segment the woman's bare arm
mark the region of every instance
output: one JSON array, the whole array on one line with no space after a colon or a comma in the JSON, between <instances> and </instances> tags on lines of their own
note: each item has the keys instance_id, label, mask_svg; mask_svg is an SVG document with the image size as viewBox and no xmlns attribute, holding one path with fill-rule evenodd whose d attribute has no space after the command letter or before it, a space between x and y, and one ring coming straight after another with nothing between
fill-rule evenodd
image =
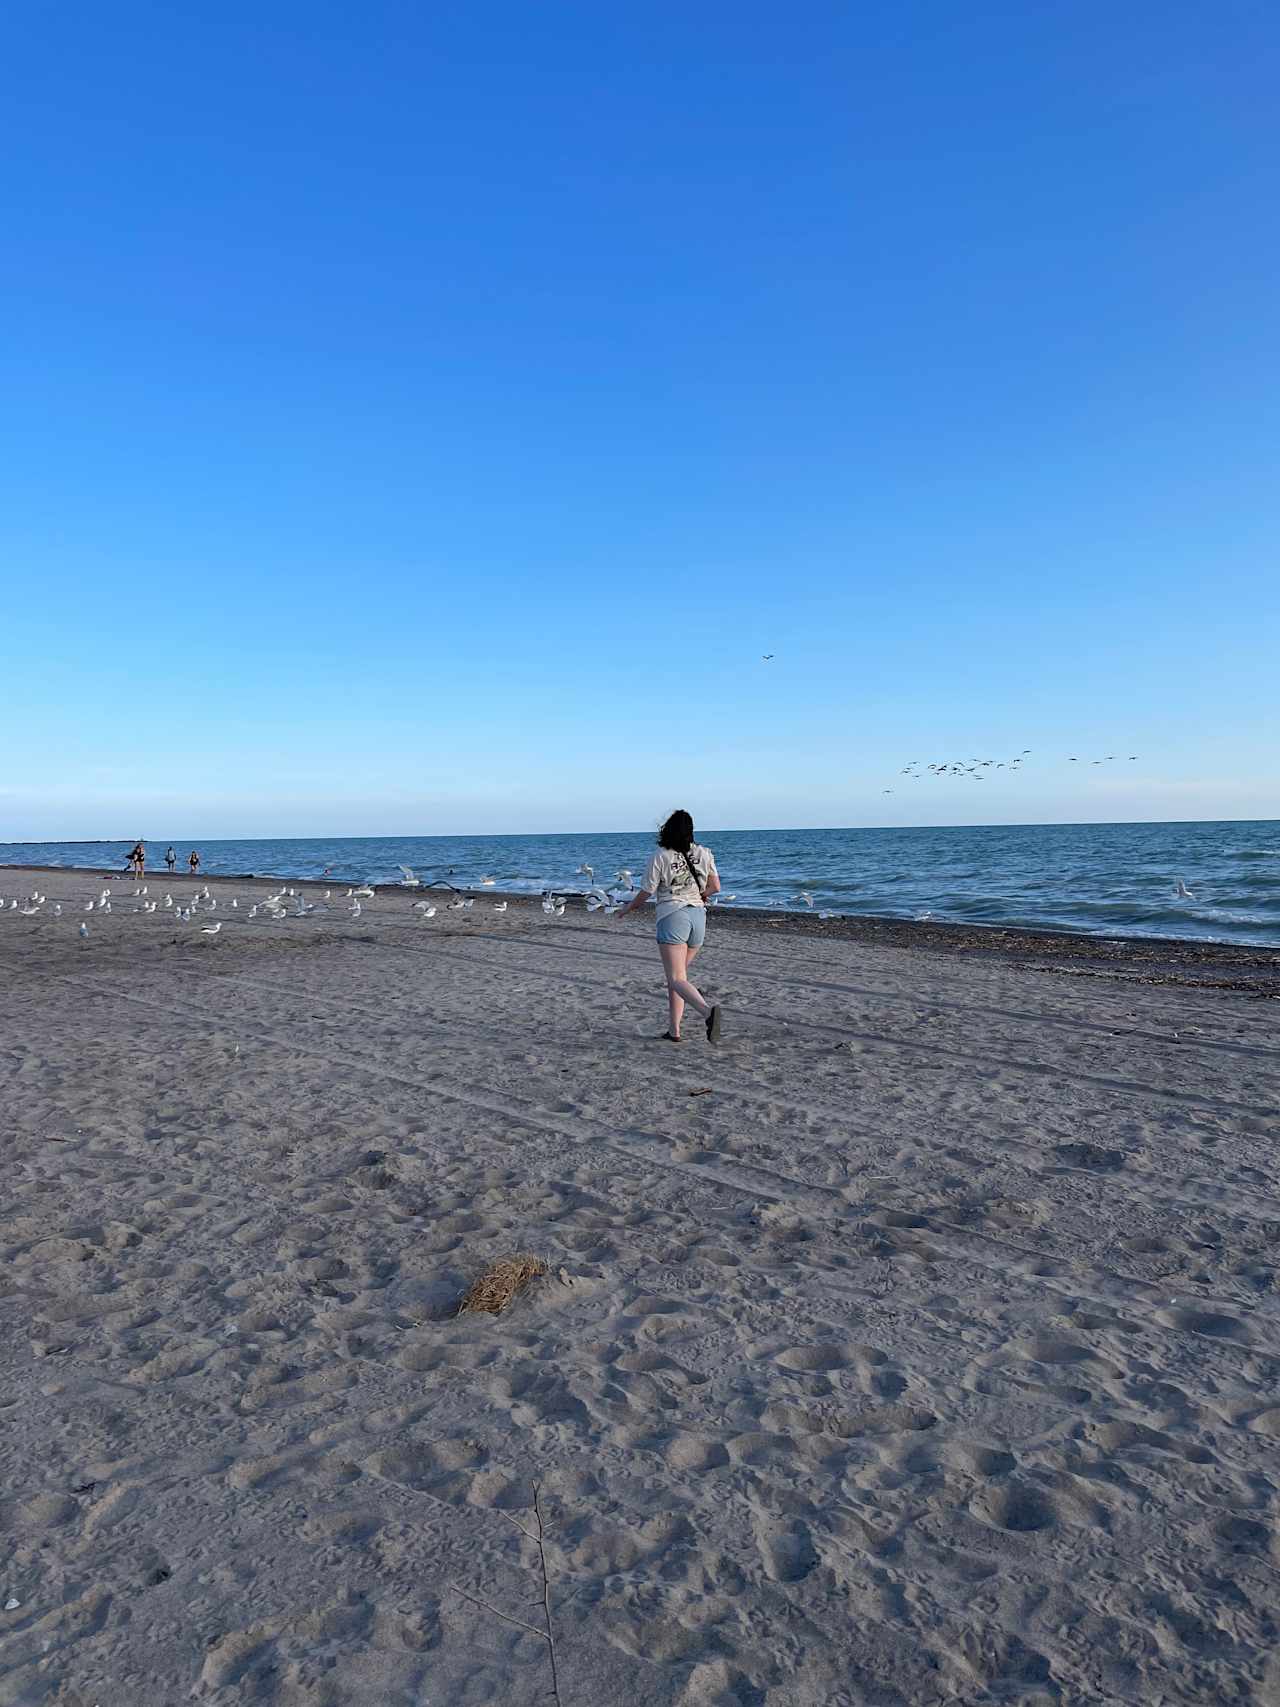
<instances>
[{"instance_id":1,"label":"woman's bare arm","mask_svg":"<svg viewBox=\"0 0 1280 1707\"><path fill-rule=\"evenodd\" d=\"M629 901L617 910L612 916L616 918L620 918L641 907L646 903L650 896L651 892L644 889L638 889Z\"/></svg>"},{"instance_id":2,"label":"woman's bare arm","mask_svg":"<svg viewBox=\"0 0 1280 1707\"><path fill-rule=\"evenodd\" d=\"M722 887L717 870L713 867L704 891L705 896L709 898L720 892Z\"/></svg>"}]
</instances>

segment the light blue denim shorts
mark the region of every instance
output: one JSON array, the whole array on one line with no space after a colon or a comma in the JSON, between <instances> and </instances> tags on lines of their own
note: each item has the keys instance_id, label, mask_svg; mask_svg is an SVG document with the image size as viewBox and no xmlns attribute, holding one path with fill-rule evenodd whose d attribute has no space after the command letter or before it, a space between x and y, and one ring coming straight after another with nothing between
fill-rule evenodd
<instances>
[{"instance_id":1,"label":"light blue denim shorts","mask_svg":"<svg viewBox=\"0 0 1280 1707\"><path fill-rule=\"evenodd\" d=\"M706 909L700 906L682 906L657 922L656 932L658 944L684 944L691 948L699 948L704 945L706 929Z\"/></svg>"}]
</instances>

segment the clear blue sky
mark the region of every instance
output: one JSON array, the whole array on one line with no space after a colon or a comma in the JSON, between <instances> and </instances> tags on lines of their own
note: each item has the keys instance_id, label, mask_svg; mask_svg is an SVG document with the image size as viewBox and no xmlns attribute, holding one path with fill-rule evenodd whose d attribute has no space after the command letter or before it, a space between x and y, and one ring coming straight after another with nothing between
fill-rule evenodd
<instances>
[{"instance_id":1,"label":"clear blue sky","mask_svg":"<svg viewBox=\"0 0 1280 1707\"><path fill-rule=\"evenodd\" d=\"M10 7L0 25L0 370L1 838L130 834L165 824L192 834L414 833L636 827L679 800L710 827L1276 815L1280 810L1280 129L1280 11L1269 2L877 3L416 4L69 4ZM1027 747L1032 767L1011 782L901 785L904 761L1003 755ZM1107 770L1064 762L1109 751L1142 757Z\"/></svg>"}]
</instances>

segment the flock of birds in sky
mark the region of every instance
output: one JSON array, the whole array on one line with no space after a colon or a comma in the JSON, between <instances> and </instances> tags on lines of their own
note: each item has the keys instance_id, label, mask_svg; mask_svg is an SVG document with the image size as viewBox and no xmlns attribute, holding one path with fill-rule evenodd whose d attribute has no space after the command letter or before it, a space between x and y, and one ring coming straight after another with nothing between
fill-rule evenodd
<instances>
[{"instance_id":1,"label":"flock of birds in sky","mask_svg":"<svg viewBox=\"0 0 1280 1707\"><path fill-rule=\"evenodd\" d=\"M1011 775L1020 769L1024 759L1031 755L1032 749L1024 749L1018 756L1006 760L982 759L940 761L927 763L921 768L921 760L912 760L897 773L912 780L921 780L926 776L931 776L936 780L943 778L966 777L978 782L985 781L984 771L1007 770ZM1101 766L1118 761L1118 755L1110 754L1085 761L1077 756L1069 756L1066 762ZM761 655L763 663L773 661L776 655L769 653ZM882 795L891 795L896 791L892 786L882 789ZM1127 762L1137 762L1138 755L1127 755Z\"/></svg>"},{"instance_id":2,"label":"flock of birds in sky","mask_svg":"<svg viewBox=\"0 0 1280 1707\"><path fill-rule=\"evenodd\" d=\"M1031 755L1032 749L1024 749L1018 756L1002 761L991 759L953 760L927 763L921 768L921 761L913 760L900 769L899 775L914 780L921 780L928 775L934 778L968 777L977 782L985 781L984 773L1005 770L1011 775L1019 771L1025 759ZM1075 756L1068 757L1066 763L1087 763L1093 766L1102 766L1117 761L1118 755L1111 754L1085 761ZM1127 762L1137 762L1138 755L1127 755ZM894 793L894 788L884 788L881 793L887 795Z\"/></svg>"}]
</instances>

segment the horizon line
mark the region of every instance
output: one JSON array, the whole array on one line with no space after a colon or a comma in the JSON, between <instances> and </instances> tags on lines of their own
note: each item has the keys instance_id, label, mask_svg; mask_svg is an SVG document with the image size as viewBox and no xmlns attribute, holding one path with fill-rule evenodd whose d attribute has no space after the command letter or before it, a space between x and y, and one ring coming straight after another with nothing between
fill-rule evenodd
<instances>
[{"instance_id":1,"label":"horizon line","mask_svg":"<svg viewBox=\"0 0 1280 1707\"><path fill-rule=\"evenodd\" d=\"M1237 818L1100 819L1029 821L971 824L913 824L715 827L702 832L709 835L740 835L864 833L1060 828L1230 824L1280 824L1280 818L1241 817ZM656 825L643 829L600 830L449 832L410 832L376 835L357 835L332 832L303 834L197 836L177 838L182 841L261 843L297 841L373 842L384 841L546 839L580 836L636 836L652 834ZM104 836L96 837L25 837L0 840L0 848L27 846L107 846L148 838L129 836ZM151 837L153 841L170 841L168 837Z\"/></svg>"}]
</instances>

